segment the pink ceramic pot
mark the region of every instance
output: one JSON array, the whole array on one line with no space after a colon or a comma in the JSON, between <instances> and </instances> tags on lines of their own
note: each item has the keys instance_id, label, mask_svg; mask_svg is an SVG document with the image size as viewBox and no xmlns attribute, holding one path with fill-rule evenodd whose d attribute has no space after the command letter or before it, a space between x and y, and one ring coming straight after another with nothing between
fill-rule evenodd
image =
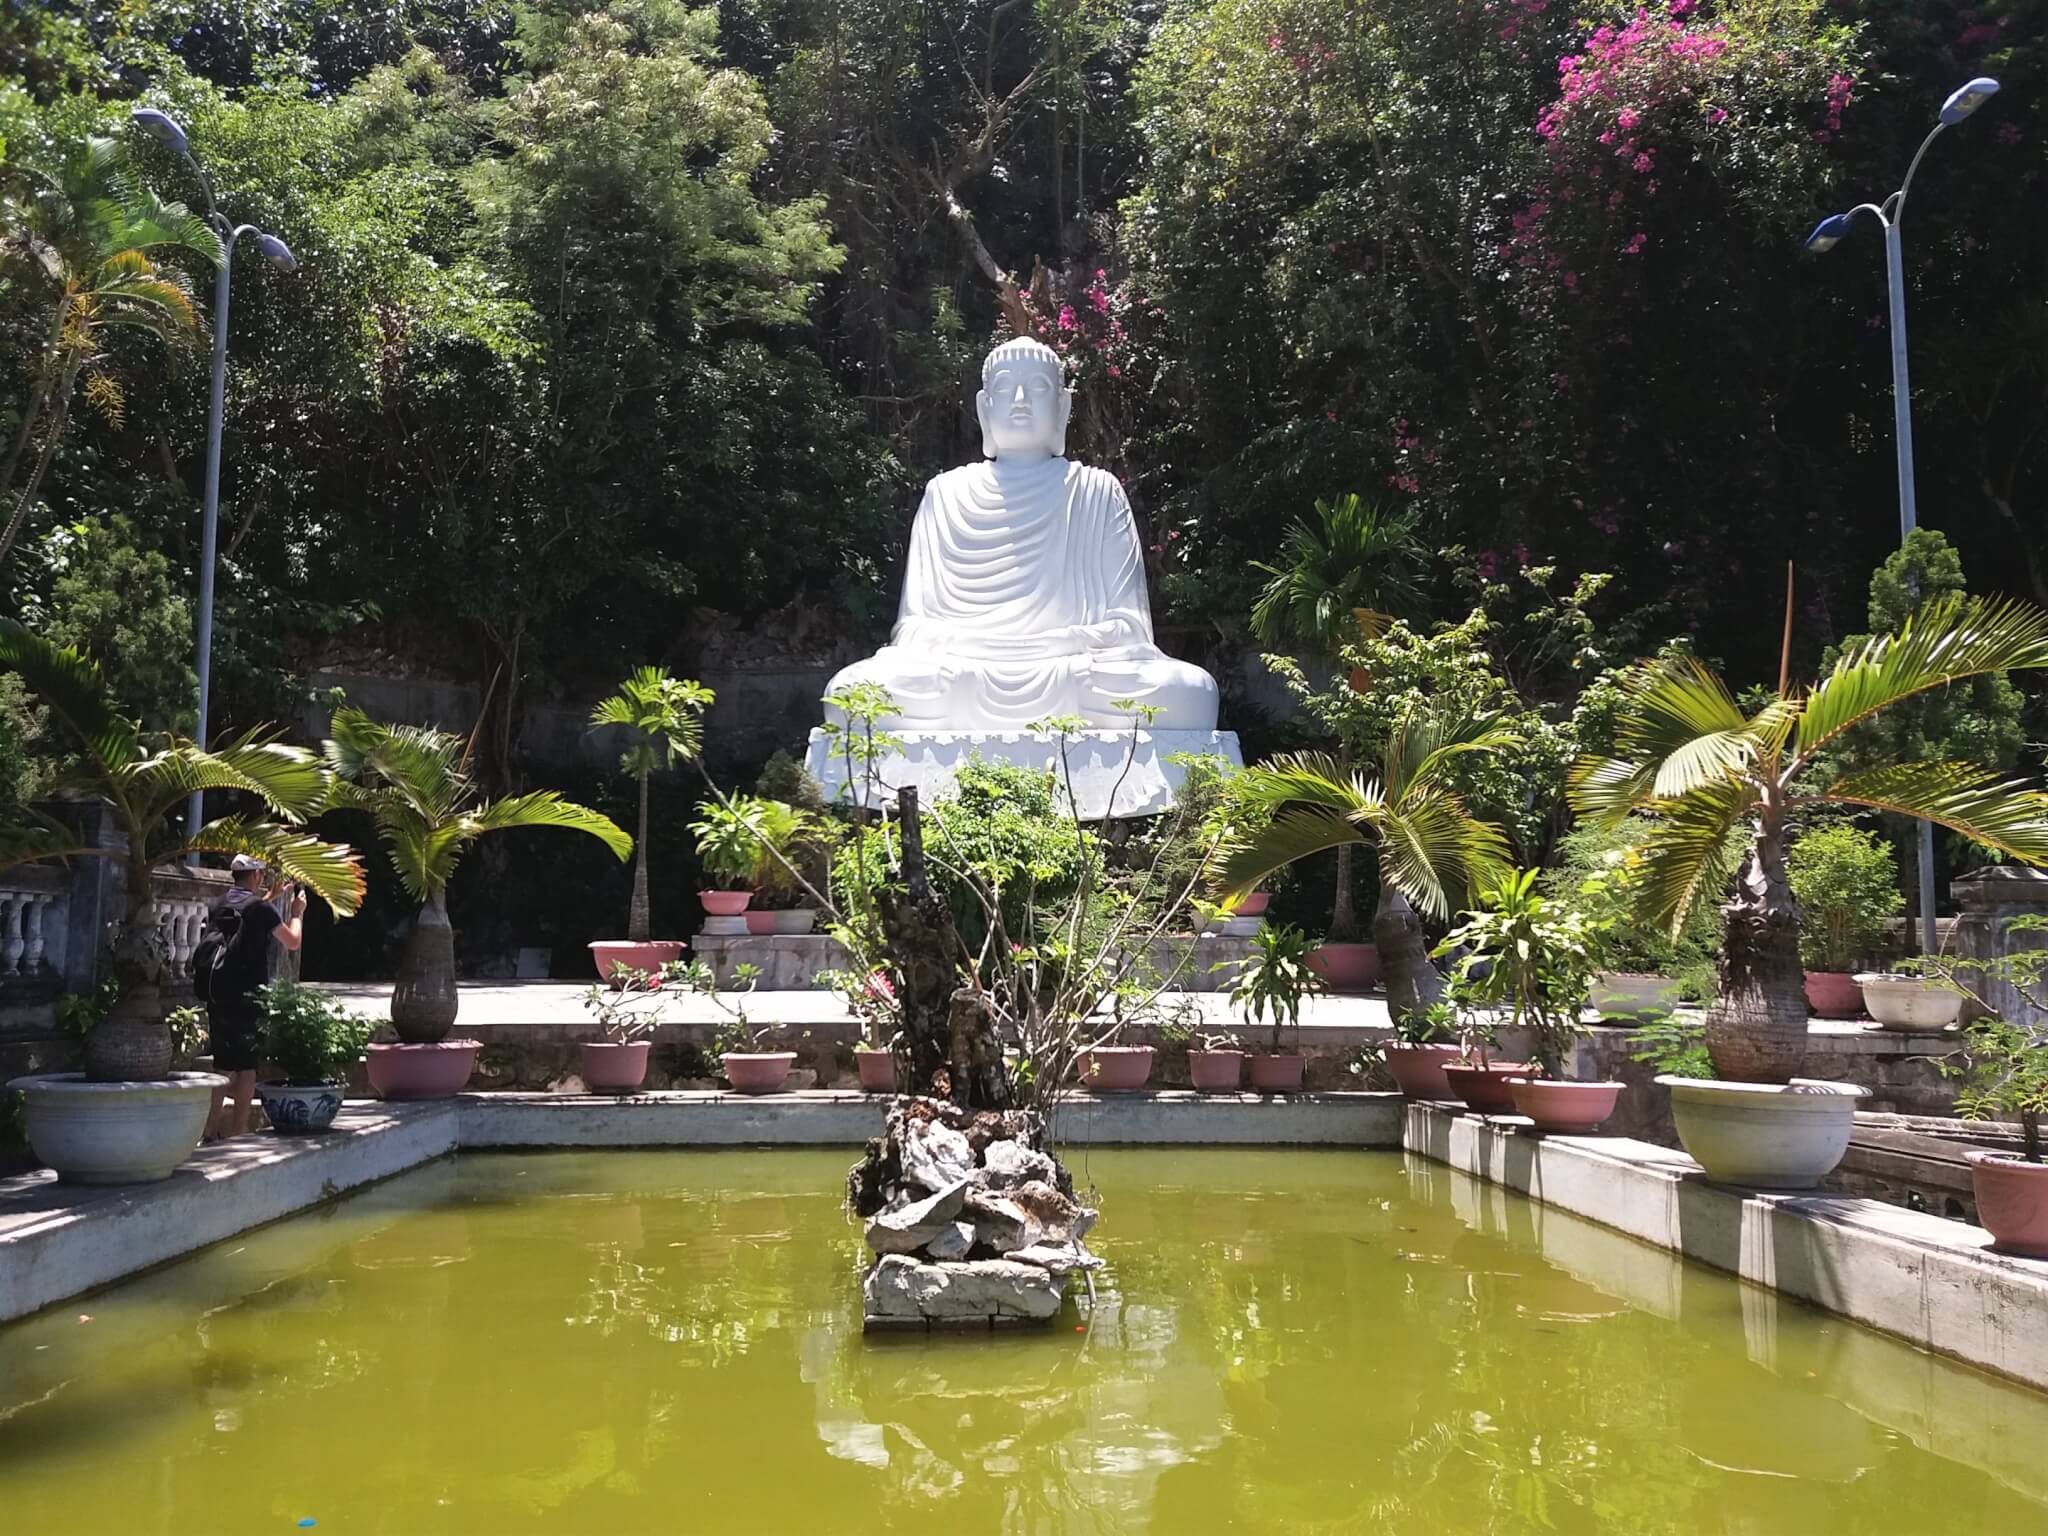
<instances>
[{"instance_id":1,"label":"pink ceramic pot","mask_svg":"<svg viewBox=\"0 0 2048 1536\"><path fill-rule=\"evenodd\" d=\"M1240 1090L1246 1057L1244 1052L1232 1050L1191 1050L1188 1055L1190 1083L1195 1090L1206 1093L1236 1093Z\"/></svg>"},{"instance_id":2,"label":"pink ceramic pot","mask_svg":"<svg viewBox=\"0 0 2048 1536\"><path fill-rule=\"evenodd\" d=\"M1306 962L1310 968L1323 977L1334 992L1364 992L1370 990L1378 980L1379 971L1377 951L1375 945L1360 943L1325 943L1311 951Z\"/></svg>"},{"instance_id":3,"label":"pink ceramic pot","mask_svg":"<svg viewBox=\"0 0 2048 1536\"><path fill-rule=\"evenodd\" d=\"M662 967L679 959L684 947L682 941L594 941L589 945L600 979L613 982L614 989L619 990L619 984L613 979L618 968L622 966L633 971L658 973Z\"/></svg>"},{"instance_id":4,"label":"pink ceramic pot","mask_svg":"<svg viewBox=\"0 0 2048 1536\"><path fill-rule=\"evenodd\" d=\"M449 1098L463 1089L470 1078L482 1042L452 1038L432 1044L371 1044L367 1053L367 1074L372 1088L385 1100L421 1100Z\"/></svg>"},{"instance_id":5,"label":"pink ceramic pot","mask_svg":"<svg viewBox=\"0 0 2048 1536\"><path fill-rule=\"evenodd\" d=\"M1863 990L1852 973L1842 973L1807 971L1804 980L1804 989L1810 1013L1817 1018L1836 1020L1854 1020L1863 1013Z\"/></svg>"},{"instance_id":6,"label":"pink ceramic pot","mask_svg":"<svg viewBox=\"0 0 2048 1536\"><path fill-rule=\"evenodd\" d=\"M795 1052L745 1053L726 1053L722 1058L722 1072L734 1091L747 1094L767 1094L780 1092L796 1058Z\"/></svg>"},{"instance_id":7,"label":"pink ceramic pot","mask_svg":"<svg viewBox=\"0 0 2048 1536\"><path fill-rule=\"evenodd\" d=\"M1400 1092L1410 1100L1447 1100L1455 1097L1443 1073L1446 1064L1458 1061L1463 1053L1456 1044L1409 1044L1390 1041L1384 1049L1386 1065Z\"/></svg>"},{"instance_id":8,"label":"pink ceramic pot","mask_svg":"<svg viewBox=\"0 0 2048 1536\"><path fill-rule=\"evenodd\" d=\"M1263 915L1267 910L1270 900L1270 892L1254 891L1241 898L1235 909L1235 915L1248 917Z\"/></svg>"},{"instance_id":9,"label":"pink ceramic pot","mask_svg":"<svg viewBox=\"0 0 2048 1536\"><path fill-rule=\"evenodd\" d=\"M1517 1112L1509 1079L1528 1075L1531 1069L1528 1063L1493 1062L1484 1067L1469 1063L1450 1063L1442 1068L1447 1083L1453 1095L1472 1109L1482 1113L1501 1114Z\"/></svg>"},{"instance_id":10,"label":"pink ceramic pot","mask_svg":"<svg viewBox=\"0 0 2048 1536\"><path fill-rule=\"evenodd\" d=\"M777 913L773 911L760 911L749 909L743 914L748 934L757 936L773 934L776 930Z\"/></svg>"},{"instance_id":11,"label":"pink ceramic pot","mask_svg":"<svg viewBox=\"0 0 2048 1536\"><path fill-rule=\"evenodd\" d=\"M887 1050L861 1046L854 1048L860 1085L865 1092L895 1093L896 1089L896 1071L893 1053Z\"/></svg>"},{"instance_id":12,"label":"pink ceramic pot","mask_svg":"<svg viewBox=\"0 0 2048 1536\"><path fill-rule=\"evenodd\" d=\"M1077 1078L1080 1085L1092 1091L1105 1092L1126 1092L1142 1089L1151 1075L1155 1052L1151 1046L1101 1046L1080 1052L1076 1059Z\"/></svg>"},{"instance_id":13,"label":"pink ceramic pot","mask_svg":"<svg viewBox=\"0 0 2048 1536\"><path fill-rule=\"evenodd\" d=\"M639 1089L645 1078L651 1041L641 1040L632 1042L579 1041L580 1073L587 1089L593 1092L631 1092Z\"/></svg>"},{"instance_id":14,"label":"pink ceramic pot","mask_svg":"<svg viewBox=\"0 0 2048 1536\"><path fill-rule=\"evenodd\" d=\"M1263 1093L1294 1093L1302 1090L1306 1056L1296 1054L1256 1054L1249 1057L1248 1070L1252 1090Z\"/></svg>"},{"instance_id":15,"label":"pink ceramic pot","mask_svg":"<svg viewBox=\"0 0 2048 1536\"><path fill-rule=\"evenodd\" d=\"M2048 1258L2048 1164L2029 1163L2017 1154L1987 1151L1968 1152L1980 1224L1991 1233L1998 1251L2036 1258Z\"/></svg>"},{"instance_id":16,"label":"pink ceramic pot","mask_svg":"<svg viewBox=\"0 0 2048 1536\"><path fill-rule=\"evenodd\" d=\"M1516 1077L1509 1082L1514 1109L1546 1132L1589 1134L1612 1113L1624 1085L1619 1082L1591 1082L1557 1081Z\"/></svg>"},{"instance_id":17,"label":"pink ceramic pot","mask_svg":"<svg viewBox=\"0 0 2048 1536\"><path fill-rule=\"evenodd\" d=\"M745 912L751 901L753 892L749 890L730 891L720 890L700 891L700 901L706 914L712 916L737 916Z\"/></svg>"}]
</instances>

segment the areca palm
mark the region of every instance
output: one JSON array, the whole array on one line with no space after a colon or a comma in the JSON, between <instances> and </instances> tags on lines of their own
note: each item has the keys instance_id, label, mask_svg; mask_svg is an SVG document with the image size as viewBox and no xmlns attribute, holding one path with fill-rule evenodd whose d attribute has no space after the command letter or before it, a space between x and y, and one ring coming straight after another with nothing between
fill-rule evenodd
<instances>
[{"instance_id":1,"label":"areca palm","mask_svg":"<svg viewBox=\"0 0 2048 1536\"><path fill-rule=\"evenodd\" d=\"M0 495L14 498L0 542L0 564L6 563L68 424L72 403L82 376L88 398L117 423L125 406L120 384L106 366L108 344L117 330L141 330L174 347L192 343L198 332L197 316L184 275L157 265L152 254L166 248L189 250L217 264L224 257L219 235L182 204L165 202L130 175L117 141L96 139L56 177L15 166L0 187L0 253L57 290L43 347L20 423L0 467ZM42 442L20 492L13 489L22 460L40 429Z\"/></svg>"},{"instance_id":2,"label":"areca palm","mask_svg":"<svg viewBox=\"0 0 2048 1536\"><path fill-rule=\"evenodd\" d=\"M1799 1070L1806 1052L1806 1009L1798 947L1799 913L1784 871L1788 834L1807 808L1835 805L1930 820L2024 863L2048 863L2048 795L1975 764L1951 761L1893 761L1834 776L1823 771L1826 751L1853 727L1903 700L1983 674L2048 666L2048 614L2023 603L1958 597L1932 602L1895 634L1877 636L1841 658L1810 691L1784 688L1747 714L1720 678L1691 657L1646 662L1627 676L1614 754L1584 758L1573 768L1569 794L1580 813L1615 819L1634 811L1649 812L1655 822L1642 844L1642 919L1679 929L1697 902L1720 889L1727 873L1720 850L1731 831L1747 825L1750 837L1725 914L1718 993L1707 1015L1708 1046L1721 1077L1782 1083Z\"/></svg>"},{"instance_id":3,"label":"areca palm","mask_svg":"<svg viewBox=\"0 0 2048 1536\"><path fill-rule=\"evenodd\" d=\"M406 893L421 906L407 939L390 1007L393 1026L408 1043L432 1043L445 1037L457 1014L452 932L446 910L446 890L468 845L488 833L522 827L565 827L597 837L623 861L632 850L633 839L604 815L566 800L553 791L538 791L479 803L462 738L431 728L379 723L357 708L336 711L324 758L334 776L330 805L368 813L375 823Z\"/></svg>"},{"instance_id":4,"label":"areca palm","mask_svg":"<svg viewBox=\"0 0 2048 1536\"><path fill-rule=\"evenodd\" d=\"M654 771L696 758L702 747L702 713L714 700L714 691L693 680L677 679L656 666L642 666L624 681L617 692L598 704L590 717L593 727L617 726L630 732L630 744L621 757L621 769L638 780L638 817L634 871L627 939L642 944L651 938L648 859L649 784Z\"/></svg>"},{"instance_id":5,"label":"areca palm","mask_svg":"<svg viewBox=\"0 0 2048 1536\"><path fill-rule=\"evenodd\" d=\"M54 819L36 818L0 830L0 863L46 858L109 857L121 863L124 902L113 951L119 1001L86 1042L87 1075L94 1081L138 1081L162 1078L172 1065L172 1041L164 1025L161 992L170 956L154 914L153 874L192 852L252 855L325 900L338 915L354 912L363 895L362 863L350 847L312 837L300 824L326 801L331 778L314 754L253 732L213 752L182 738L145 736L110 700L96 664L72 648L55 646L12 620L0 619L0 671L17 672L77 740L80 752L57 786L59 792L93 796L110 806L124 841L106 847ZM263 802L269 816L221 816L188 834L177 816L194 790L244 792Z\"/></svg>"},{"instance_id":6,"label":"areca palm","mask_svg":"<svg viewBox=\"0 0 2048 1536\"><path fill-rule=\"evenodd\" d=\"M1418 578L1426 554L1417 536L1412 513L1367 502L1353 492L1333 500L1317 498L1314 520L1298 519L1284 535L1277 563L1252 562L1269 577L1251 612L1251 627L1261 643L1275 646L1299 642L1334 663L1352 641L1381 633L1392 619L1412 615L1422 604ZM1328 937L1335 942L1355 942L1358 929L1352 894L1353 845L1344 843L1336 849L1336 888Z\"/></svg>"},{"instance_id":7,"label":"areca palm","mask_svg":"<svg viewBox=\"0 0 2048 1536\"><path fill-rule=\"evenodd\" d=\"M1248 806L1273 813L1270 823L1255 833L1228 841L1221 853L1218 882L1226 897L1239 897L1278 868L1329 849L1369 845L1377 852L1380 894L1372 930L1381 960L1390 1010L1397 1018L1442 999L1442 980L1429 959L1420 914L1445 920L1464 903L1469 892L1497 880L1509 867L1508 843L1500 827L1472 816L1448 781L1450 767L1463 754L1493 751L1514 740L1492 717L1442 718L1421 711L1402 720L1384 746L1372 775L1327 752L1287 754L1246 769L1233 786Z\"/></svg>"}]
</instances>

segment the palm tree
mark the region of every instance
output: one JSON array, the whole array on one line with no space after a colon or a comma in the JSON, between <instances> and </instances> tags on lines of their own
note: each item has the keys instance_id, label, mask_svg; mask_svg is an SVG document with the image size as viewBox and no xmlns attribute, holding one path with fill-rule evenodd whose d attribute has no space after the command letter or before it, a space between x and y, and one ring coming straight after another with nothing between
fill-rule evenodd
<instances>
[{"instance_id":1,"label":"palm tree","mask_svg":"<svg viewBox=\"0 0 2048 1536\"><path fill-rule=\"evenodd\" d=\"M196 314L184 275L155 265L151 253L166 247L190 250L217 264L225 257L219 235L181 203L167 203L129 176L117 141L97 138L55 178L18 165L7 167L10 179L0 186L0 253L58 288L29 399L0 469L0 497L15 496L0 542L0 566L7 560L64 434L77 385L83 375L88 399L117 424L124 410L123 391L105 365L110 334L121 329L139 329L176 348L191 343L197 334ZM14 478L40 425L43 439L26 482L15 495Z\"/></svg>"},{"instance_id":2,"label":"palm tree","mask_svg":"<svg viewBox=\"0 0 2048 1536\"><path fill-rule=\"evenodd\" d=\"M1369 776L1331 753L1292 753L1246 769L1233 786L1247 806L1274 813L1264 829L1230 840L1221 852L1218 884L1227 899L1241 896L1276 869L1328 849L1370 845L1377 850L1380 896L1373 923L1391 1013L1398 1018L1443 999L1442 980L1430 961L1419 912L1443 921L1464 904L1467 892L1491 884L1509 868L1507 840L1499 827L1473 817L1446 781L1448 768L1463 754L1496 750L1514 740L1492 717L1438 718L1424 712L1404 718L1384 746L1377 776Z\"/></svg>"},{"instance_id":3,"label":"palm tree","mask_svg":"<svg viewBox=\"0 0 2048 1536\"><path fill-rule=\"evenodd\" d=\"M651 939L648 862L649 781L654 771L697 758L702 746L701 714L714 700L714 692L695 681L674 678L659 667L643 666L621 684L618 692L599 703L590 717L593 727L617 726L631 732L630 744L621 758L621 768L638 781L638 817L634 871L627 934L628 941L644 943Z\"/></svg>"},{"instance_id":4,"label":"palm tree","mask_svg":"<svg viewBox=\"0 0 2048 1536\"><path fill-rule=\"evenodd\" d=\"M1656 820L1641 845L1640 918L1678 932L1697 902L1722 888L1727 872L1721 851L1731 832L1746 824L1750 835L1726 915L1716 998L1706 1014L1708 1046L1720 1077L1781 1084L1800 1070L1806 1054L1807 1013L1798 948L1800 915L1784 871L1787 836L1807 808L1833 806L1882 811L1934 822L2019 861L2048 863L2048 796L1973 763L1891 760L1836 775L1815 771L1827 749L1858 724L1908 698L1984 674L2048 666L2048 613L2014 601L1953 597L1930 603L1894 634L1876 636L1841 658L1809 692L1781 685L1754 713L1745 714L1721 679L1692 657L1668 657L1642 664L1626 676L1614 755L1584 757L1572 770L1569 795L1578 811L1612 821L1637 810Z\"/></svg>"},{"instance_id":5,"label":"palm tree","mask_svg":"<svg viewBox=\"0 0 2048 1536\"><path fill-rule=\"evenodd\" d=\"M1412 615L1422 606L1418 577L1427 554L1416 535L1416 519L1410 511L1368 503L1353 492L1334 500L1316 499L1316 521L1296 520L1283 538L1278 564L1252 563L1269 578L1251 612L1251 626L1256 637L1269 647L1297 643L1311 648L1322 658L1335 664L1347 646L1382 633L1393 619ZM1352 845L1346 842L1336 849L1336 887L1328 938L1337 943L1356 942L1359 929L1352 891ZM1351 683L1362 690L1369 680L1354 672Z\"/></svg>"},{"instance_id":6,"label":"palm tree","mask_svg":"<svg viewBox=\"0 0 2048 1536\"><path fill-rule=\"evenodd\" d=\"M488 833L518 827L565 827L595 835L624 862L634 840L602 814L563 799L554 791L538 791L478 804L476 787L467 770L467 749L461 737L430 728L381 724L356 707L336 711L324 755L335 777L330 805L365 812L374 819L391 862L409 896L422 905L407 938L391 1003L391 1022L404 1042L427 1045L445 1038L458 1012L452 936L445 903L446 889L468 844Z\"/></svg>"},{"instance_id":7,"label":"palm tree","mask_svg":"<svg viewBox=\"0 0 2048 1536\"><path fill-rule=\"evenodd\" d=\"M152 875L193 852L252 855L324 899L338 915L354 912L365 889L361 861L350 847L317 839L298 828L328 798L329 774L314 754L253 732L214 752L176 736L146 737L111 701L95 663L72 648L55 646L12 620L0 619L0 669L18 673L78 741L81 751L57 784L57 792L94 796L109 805L125 839L118 847L99 846L54 819L37 818L0 831L0 863L45 858L110 857L121 864L124 904L113 953L119 1000L86 1041L86 1075L95 1082L149 1081L164 1078L172 1067L172 1041L164 1024L161 991L170 955L153 913ZM194 790L239 790L259 798L275 819L234 814L215 819L188 836L177 816Z\"/></svg>"}]
</instances>

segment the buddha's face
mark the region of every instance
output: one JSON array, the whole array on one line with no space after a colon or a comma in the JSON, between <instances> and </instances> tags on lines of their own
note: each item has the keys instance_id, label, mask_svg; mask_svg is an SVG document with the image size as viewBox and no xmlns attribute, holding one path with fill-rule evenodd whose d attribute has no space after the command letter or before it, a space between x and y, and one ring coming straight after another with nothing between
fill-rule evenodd
<instances>
[{"instance_id":1,"label":"buddha's face","mask_svg":"<svg viewBox=\"0 0 2048 1536\"><path fill-rule=\"evenodd\" d=\"M1005 361L991 375L976 399L986 455L1000 459L1041 457L1063 453L1071 392L1065 389L1058 370L1040 359L1026 357Z\"/></svg>"}]
</instances>

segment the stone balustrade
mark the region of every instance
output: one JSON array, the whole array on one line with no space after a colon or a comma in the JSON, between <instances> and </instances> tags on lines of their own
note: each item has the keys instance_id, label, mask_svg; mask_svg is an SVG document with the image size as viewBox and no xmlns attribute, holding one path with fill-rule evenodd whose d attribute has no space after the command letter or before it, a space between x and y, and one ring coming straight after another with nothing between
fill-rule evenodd
<instances>
[{"instance_id":1,"label":"stone balustrade","mask_svg":"<svg viewBox=\"0 0 2048 1536\"><path fill-rule=\"evenodd\" d=\"M31 982L56 977L61 973L64 950L63 929L72 873L60 867L17 866L0 873L0 984Z\"/></svg>"}]
</instances>

